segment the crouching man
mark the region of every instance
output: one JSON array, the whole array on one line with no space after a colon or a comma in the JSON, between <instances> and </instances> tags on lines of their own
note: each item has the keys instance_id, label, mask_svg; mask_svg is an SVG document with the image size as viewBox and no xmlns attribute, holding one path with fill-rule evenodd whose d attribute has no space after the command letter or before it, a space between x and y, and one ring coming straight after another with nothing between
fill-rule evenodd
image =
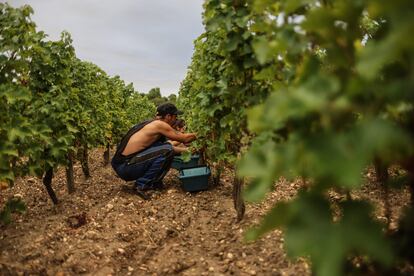
<instances>
[{"instance_id":1,"label":"crouching man","mask_svg":"<svg viewBox=\"0 0 414 276\"><path fill-rule=\"evenodd\" d=\"M113 168L119 177L126 181L135 181L135 189L138 195L145 199L149 198L144 191L163 188L162 180L170 168L174 155L182 152L184 149L172 145L167 139L184 143L189 143L196 139L196 133L182 133L175 131L172 127L177 118L182 112L177 109L176 106L170 103L166 103L159 106L158 105L156 119L145 121L132 127L122 139L111 162Z\"/></svg>"}]
</instances>

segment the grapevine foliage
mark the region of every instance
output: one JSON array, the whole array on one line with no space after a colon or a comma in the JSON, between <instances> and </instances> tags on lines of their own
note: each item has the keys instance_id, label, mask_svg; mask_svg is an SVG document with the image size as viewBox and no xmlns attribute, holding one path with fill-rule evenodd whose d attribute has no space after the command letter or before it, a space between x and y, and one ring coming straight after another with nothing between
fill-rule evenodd
<instances>
[{"instance_id":1,"label":"grapevine foliage","mask_svg":"<svg viewBox=\"0 0 414 276\"><path fill-rule=\"evenodd\" d=\"M404 0L391 2L374 0L364 1L329 0L325 1L307 0L301 1L239 0L230 1L206 0L204 6L204 23L207 30L196 41L192 63L181 87L179 101L187 111L191 127L207 138L202 145L213 160L234 160L243 149L242 145L248 145L247 152L238 164L238 174L251 180L244 197L252 201L262 200L280 177L292 180L300 176L309 182L309 188L302 191L290 202L277 203L267 215L259 227L249 232L248 238L253 239L277 227L285 229L287 251L292 256L309 256L316 275L340 275L349 272L348 261L357 256L365 256L364 260L372 269L380 271L404 261L413 261L413 255L406 252L413 241L412 211L407 211L401 219L401 229L389 236L384 236L384 225L375 220L369 203L349 198L338 205L340 215L333 216L331 203L326 196L329 190L350 191L360 188L363 182L362 175L367 166L375 164L385 169L394 164L406 170L406 177L398 181L410 188L414 200L414 78L414 41L411 37L414 24L414 1ZM385 186L394 181L391 177Z\"/></svg>"},{"instance_id":2,"label":"grapevine foliage","mask_svg":"<svg viewBox=\"0 0 414 276\"><path fill-rule=\"evenodd\" d=\"M86 149L90 147L111 146L117 143L125 131L138 121L148 118L154 113L155 106L147 99L134 90L132 84L127 84L118 76L110 77L101 69L92 63L79 60L76 56L70 33L62 32L60 40L50 42L44 33L36 30L36 26L30 17L34 10L28 5L16 9L7 4L0 3L0 163L0 187L2 191L12 184L17 176L34 175L51 177L58 166L71 166L69 156L79 148Z\"/></svg>"},{"instance_id":3,"label":"grapevine foliage","mask_svg":"<svg viewBox=\"0 0 414 276\"><path fill-rule=\"evenodd\" d=\"M195 131L203 138L198 145L206 154L210 162L223 161L232 164L236 160L237 154L245 144L244 137L248 136L245 109L259 103L268 94L266 83L259 79L253 78L260 64L254 59L252 43L253 35L249 30L250 19L249 7L238 4L227 5L218 1L205 1L205 7L204 20L208 31L201 35L195 42L195 51L188 73L181 86L179 94L179 105L186 109L186 119L190 128Z\"/></svg>"}]
</instances>

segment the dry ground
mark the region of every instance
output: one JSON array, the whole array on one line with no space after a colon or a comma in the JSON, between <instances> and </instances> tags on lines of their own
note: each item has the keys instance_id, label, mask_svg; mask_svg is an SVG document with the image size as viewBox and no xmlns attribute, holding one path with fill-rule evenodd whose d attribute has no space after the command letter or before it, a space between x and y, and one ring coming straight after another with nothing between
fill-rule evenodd
<instances>
[{"instance_id":1,"label":"dry ground","mask_svg":"<svg viewBox=\"0 0 414 276\"><path fill-rule=\"evenodd\" d=\"M15 186L0 195L0 201L17 194L23 198L27 205L27 211L22 215L16 215L13 223L7 226L0 226L0 275L172 275L310 275L309 265L305 259L289 260L283 248L283 234L277 229L254 243L244 243L243 238L244 232L251 226L257 223L274 202L292 198L301 186L299 181L291 183L281 180L277 186L277 190L270 194L262 204L247 204L245 219L241 223L237 223L232 201L231 172L224 173L219 186L207 191L190 194L182 191L176 170L171 170L164 181L166 189L154 195L150 201L145 201L130 192L130 186L115 176L111 168L101 166L102 150L96 150L90 155L91 179L83 179L79 165L75 165L77 191L69 196L65 188L65 174L62 169L54 176L53 185L60 201L59 205L53 206L40 180L36 178L18 179ZM383 191L371 180L362 192L353 196L367 196L375 202L379 219L384 217ZM390 197L392 216L395 221L402 207L409 198L405 191L392 191ZM333 201L341 197L337 194L332 193Z\"/></svg>"}]
</instances>

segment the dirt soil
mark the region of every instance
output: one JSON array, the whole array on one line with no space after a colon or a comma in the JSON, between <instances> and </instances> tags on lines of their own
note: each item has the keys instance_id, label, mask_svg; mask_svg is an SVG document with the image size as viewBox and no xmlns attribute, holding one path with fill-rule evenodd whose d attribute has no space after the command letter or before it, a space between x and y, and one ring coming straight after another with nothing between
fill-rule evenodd
<instances>
[{"instance_id":1,"label":"dirt soil","mask_svg":"<svg viewBox=\"0 0 414 276\"><path fill-rule=\"evenodd\" d=\"M263 215L275 202L292 198L303 184L299 181L289 183L281 179L274 190L262 204L247 204L245 219L237 224L232 199L232 172L226 172L221 179L220 185L207 191L195 193L186 193L181 189L177 171L171 169L164 181L166 189L154 194L150 201L145 201L131 192L131 185L116 177L110 166L102 166L102 150L95 150L90 155L91 178L85 179L79 164L75 164L75 178L76 192L70 195L66 192L66 178L64 169L58 171L53 180L53 186L60 201L56 207L52 204L40 179L29 177L17 180L13 188L1 192L0 203L12 196L22 197L28 206L24 214L14 215L14 223L0 227L0 275L172 275L310 275L309 262L304 259L292 260L287 258L283 243L283 233L279 230L275 230L253 243L245 243L243 238L245 230L258 223ZM384 219L383 191L371 180L357 197L369 196L376 203L378 219ZM394 225L402 207L408 200L407 191L391 191L390 196L392 222ZM340 200L342 195L332 192L332 200Z\"/></svg>"}]
</instances>

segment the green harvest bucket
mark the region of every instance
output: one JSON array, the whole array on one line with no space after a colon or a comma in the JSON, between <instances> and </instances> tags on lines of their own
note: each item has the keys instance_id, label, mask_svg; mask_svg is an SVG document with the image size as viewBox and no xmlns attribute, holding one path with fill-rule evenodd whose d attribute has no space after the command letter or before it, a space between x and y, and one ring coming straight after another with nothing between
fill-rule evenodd
<instances>
[{"instance_id":1,"label":"green harvest bucket","mask_svg":"<svg viewBox=\"0 0 414 276\"><path fill-rule=\"evenodd\" d=\"M209 167L205 166L199 166L197 167L182 169L179 174L179 178L181 181L181 186L184 191L189 192L193 192L200 191L208 189L208 180L211 173Z\"/></svg>"},{"instance_id":2,"label":"green harvest bucket","mask_svg":"<svg viewBox=\"0 0 414 276\"><path fill-rule=\"evenodd\" d=\"M195 154L191 156L191 158L188 162L184 162L181 157L182 156L175 156L172 163L171 167L175 169L180 170L187 168L196 167L198 164L200 157L198 154Z\"/></svg>"}]
</instances>

